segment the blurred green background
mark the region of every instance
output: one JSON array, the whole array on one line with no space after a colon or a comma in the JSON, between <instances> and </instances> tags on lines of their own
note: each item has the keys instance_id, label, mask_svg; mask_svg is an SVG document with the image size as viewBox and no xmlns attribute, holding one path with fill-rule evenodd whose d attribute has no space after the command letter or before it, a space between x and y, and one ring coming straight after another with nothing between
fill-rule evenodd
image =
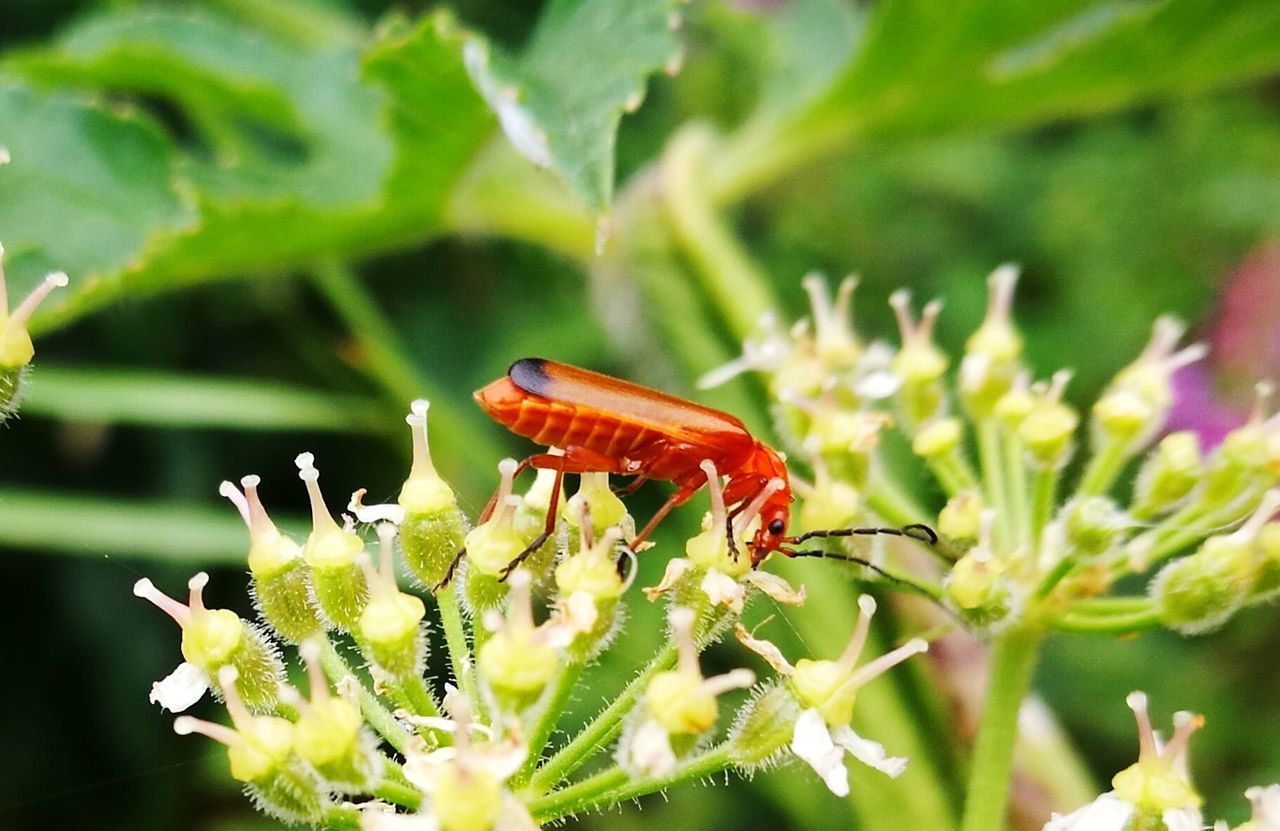
<instances>
[{"instance_id":1,"label":"blurred green background","mask_svg":"<svg viewBox=\"0 0 1280 831\"><path fill-rule=\"evenodd\" d=\"M761 391L751 378L699 394L691 380L735 353L741 330L698 246L726 231L742 242L787 319L804 312L798 278L809 270L862 274L854 316L868 338L894 335L886 298L899 285L947 301L938 340L954 351L982 316L986 273L1006 260L1023 265L1017 312L1036 369L1075 368L1071 397L1083 403L1142 346L1154 316L1170 310L1204 336L1242 325L1275 344L1274 316L1221 314L1217 300L1242 264L1280 239L1280 18L1274 3L1054 2L1018 11L986 3L695 2L650 56L546 19L576 3L457 2L455 31L483 32L496 56L493 77L523 79L541 116L575 105L601 117L588 141L552 131L553 171L539 172L513 152L419 2L155 3L5 0L0 6L0 144L14 156L0 171L0 232L14 296L50 267L68 270L74 287L35 324L38 355L23 416L0 431L0 575L7 657L1 695L0 828L239 829L274 827L251 812L211 743L176 736L146 693L178 660L176 627L129 593L140 574L174 593L198 567L212 570L211 601L246 613L243 528L215 493L219 481L255 471L275 515L299 518L306 504L291 460L301 450L315 451L332 504L357 486L381 502L405 476L408 442L401 418L411 397L431 397L433 455L473 516L489 493L495 461L527 447L485 420L468 397L520 355L544 355L661 386L733 410L767 436ZM1280 615L1264 609L1194 642L1161 633L1119 643L1060 636L1051 642L1037 680L1101 782L1134 758L1133 728L1122 695L1145 688L1162 723L1175 708L1209 715L1192 760L1212 817L1244 818L1243 787L1280 778L1277 664L1267 658ZM622 829L676 820L685 828L833 827L836 802L813 776L788 768L715 789L688 788L579 825ZM689 163L715 219L705 235L656 209L644 189L694 123L712 129L712 149ZM656 631L655 609L633 602L633 622L576 704L583 717L649 656ZM628 80L648 87L642 107L621 119L612 210L613 126ZM821 562L788 572L832 583L851 602L847 576ZM794 636L828 655L844 635L824 639L803 611ZM591 242L597 214L611 215L613 235L599 258ZM696 518L689 512L662 528L662 543L674 546ZM940 735L939 766L960 786L955 749ZM646 488L632 506L643 517L659 503L661 488ZM622 82L577 93L617 69ZM722 645L708 661L741 660Z\"/></svg>"}]
</instances>

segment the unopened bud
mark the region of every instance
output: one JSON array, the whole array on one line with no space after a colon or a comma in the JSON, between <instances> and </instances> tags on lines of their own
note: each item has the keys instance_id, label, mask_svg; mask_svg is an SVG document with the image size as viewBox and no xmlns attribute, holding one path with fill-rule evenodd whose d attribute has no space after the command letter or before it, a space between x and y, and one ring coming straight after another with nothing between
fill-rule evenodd
<instances>
[{"instance_id":1,"label":"unopened bud","mask_svg":"<svg viewBox=\"0 0 1280 831\"><path fill-rule=\"evenodd\" d=\"M1135 517L1142 519L1169 512L1189 494L1202 475L1202 465L1198 436L1190 430L1169 434L1161 440L1143 464L1135 484L1132 512Z\"/></svg>"},{"instance_id":2,"label":"unopened bud","mask_svg":"<svg viewBox=\"0 0 1280 831\"><path fill-rule=\"evenodd\" d=\"M1123 514L1111 499L1099 496L1093 496L1074 500L1062 508L1061 519L1066 542L1074 554L1088 558L1095 557L1109 550L1127 526L1127 522Z\"/></svg>"},{"instance_id":3,"label":"unopened bud","mask_svg":"<svg viewBox=\"0 0 1280 831\"><path fill-rule=\"evenodd\" d=\"M314 464L314 455L304 452L295 459L300 477L307 487L312 510L313 528L303 547L303 556L311 568L313 592L320 610L333 625L344 631L353 631L367 599L367 588L363 573L355 559L365 546L359 536L338 526L328 511L318 484L319 473Z\"/></svg>"},{"instance_id":4,"label":"unopened bud","mask_svg":"<svg viewBox=\"0 0 1280 831\"><path fill-rule=\"evenodd\" d=\"M983 509L983 499L977 491L964 491L949 499L938 515L938 531L942 536L958 541L977 540L980 516Z\"/></svg>"}]
</instances>

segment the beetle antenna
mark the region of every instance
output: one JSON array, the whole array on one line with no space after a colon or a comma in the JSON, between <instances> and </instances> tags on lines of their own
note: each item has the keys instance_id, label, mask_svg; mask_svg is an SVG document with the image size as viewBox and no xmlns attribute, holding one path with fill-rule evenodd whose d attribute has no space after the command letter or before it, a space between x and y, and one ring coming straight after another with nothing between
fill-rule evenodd
<instances>
[{"instance_id":1,"label":"beetle antenna","mask_svg":"<svg viewBox=\"0 0 1280 831\"><path fill-rule=\"evenodd\" d=\"M785 538L784 543L795 545L814 538L848 537L859 535L893 535L915 540L929 546L936 546L940 538L931 527L923 524L915 523L896 528L888 527L862 527L824 530L807 532L797 537Z\"/></svg>"},{"instance_id":2,"label":"beetle antenna","mask_svg":"<svg viewBox=\"0 0 1280 831\"><path fill-rule=\"evenodd\" d=\"M782 548L778 551L786 556L794 558L807 557L839 560L860 565L876 573L889 582L893 584L936 602L940 602L940 592L935 588L931 588L891 572L865 559L840 552L832 552L819 549L813 550L798 550Z\"/></svg>"}]
</instances>

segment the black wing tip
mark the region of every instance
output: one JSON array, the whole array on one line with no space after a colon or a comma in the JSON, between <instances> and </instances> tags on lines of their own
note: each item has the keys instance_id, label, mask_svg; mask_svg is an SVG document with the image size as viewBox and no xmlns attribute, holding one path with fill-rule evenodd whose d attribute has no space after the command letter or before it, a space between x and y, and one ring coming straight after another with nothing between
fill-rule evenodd
<instances>
[{"instance_id":1,"label":"black wing tip","mask_svg":"<svg viewBox=\"0 0 1280 831\"><path fill-rule=\"evenodd\" d=\"M526 357L514 361L509 367L507 372L508 376L515 385L526 392L537 395L543 394L549 384L550 379L545 369L546 359L535 357Z\"/></svg>"}]
</instances>

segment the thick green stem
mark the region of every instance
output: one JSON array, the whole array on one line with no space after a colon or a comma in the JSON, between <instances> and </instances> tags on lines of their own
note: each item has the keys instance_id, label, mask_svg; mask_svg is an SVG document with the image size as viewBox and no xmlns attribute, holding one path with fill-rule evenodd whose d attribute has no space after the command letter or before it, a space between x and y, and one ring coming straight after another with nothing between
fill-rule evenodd
<instances>
[{"instance_id":1,"label":"thick green stem","mask_svg":"<svg viewBox=\"0 0 1280 831\"><path fill-rule=\"evenodd\" d=\"M360 707L365 719L375 731L393 747L402 754L406 751L410 741L410 735L393 716L362 683L355 684ZM324 638L321 642L320 663L326 676L335 685L347 678L358 678L337 650L333 643Z\"/></svg>"},{"instance_id":2,"label":"thick green stem","mask_svg":"<svg viewBox=\"0 0 1280 831\"><path fill-rule=\"evenodd\" d=\"M522 768L512 780L512 786L517 787L528 781L542 757L542 753L559 719L564 713L585 665L577 660L560 666L550 688L541 704L536 721L529 731L528 756Z\"/></svg>"},{"instance_id":3,"label":"thick green stem","mask_svg":"<svg viewBox=\"0 0 1280 831\"><path fill-rule=\"evenodd\" d=\"M328 831L360 831L360 810L348 805L342 805L329 808L325 813L322 820L322 827Z\"/></svg>"},{"instance_id":4,"label":"thick green stem","mask_svg":"<svg viewBox=\"0 0 1280 831\"><path fill-rule=\"evenodd\" d=\"M564 816L603 808L644 795L657 792L681 782L701 779L732 767L732 757L728 745L721 745L681 764L670 776L662 778L645 778L629 780L625 772L615 766L587 779L533 801L529 806L536 820L544 823Z\"/></svg>"},{"instance_id":5,"label":"thick green stem","mask_svg":"<svg viewBox=\"0 0 1280 831\"><path fill-rule=\"evenodd\" d=\"M978 481L974 472L958 448L953 448L949 453L929 458L928 463L929 467L949 498L965 491L973 491L978 489Z\"/></svg>"},{"instance_id":6,"label":"thick green stem","mask_svg":"<svg viewBox=\"0 0 1280 831\"><path fill-rule=\"evenodd\" d=\"M612 740L621 729L623 717L629 712L652 676L673 666L677 657L677 646L669 638L664 645L645 667L604 710L563 748L546 761L530 779L530 787L538 793L544 793L553 787L581 765L586 758Z\"/></svg>"},{"instance_id":7,"label":"thick green stem","mask_svg":"<svg viewBox=\"0 0 1280 831\"><path fill-rule=\"evenodd\" d=\"M993 645L987 686L960 831L998 831L1003 827L1010 786L1010 778L1019 707L1028 691L1043 634L1037 629L1015 628L1001 635Z\"/></svg>"},{"instance_id":8,"label":"thick green stem","mask_svg":"<svg viewBox=\"0 0 1280 831\"><path fill-rule=\"evenodd\" d=\"M437 592L436 597L455 682L460 690L467 698L475 712L484 712L483 705L475 681L466 632L455 588L452 584Z\"/></svg>"},{"instance_id":9,"label":"thick green stem","mask_svg":"<svg viewBox=\"0 0 1280 831\"><path fill-rule=\"evenodd\" d=\"M1058 630L1082 634L1105 635L1117 636L1160 628L1161 622L1155 609L1150 607L1144 610L1104 615L1082 614L1068 612L1051 621L1049 625Z\"/></svg>"},{"instance_id":10,"label":"thick green stem","mask_svg":"<svg viewBox=\"0 0 1280 831\"><path fill-rule=\"evenodd\" d=\"M704 170L715 139L708 129L689 126L678 133L671 141L661 163L663 207L674 236L681 250L689 259L705 293L739 341L754 333L760 315L776 306L768 288L769 283L718 216L705 190Z\"/></svg>"},{"instance_id":11,"label":"thick green stem","mask_svg":"<svg viewBox=\"0 0 1280 831\"><path fill-rule=\"evenodd\" d=\"M397 678L387 684L392 697L402 702L403 706L415 715L437 718L441 716L441 712L428 689L423 678L419 676L409 676L404 678Z\"/></svg>"}]
</instances>

